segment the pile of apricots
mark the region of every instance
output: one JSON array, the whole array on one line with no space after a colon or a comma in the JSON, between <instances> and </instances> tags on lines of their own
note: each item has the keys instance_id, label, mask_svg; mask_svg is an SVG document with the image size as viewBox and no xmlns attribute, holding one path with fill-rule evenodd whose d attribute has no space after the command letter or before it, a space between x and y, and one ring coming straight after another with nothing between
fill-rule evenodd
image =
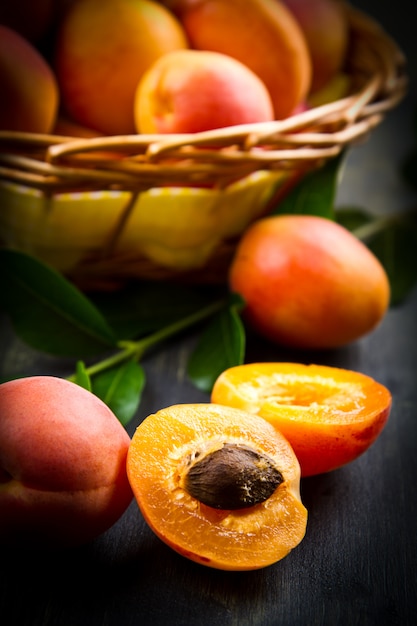
<instances>
[{"instance_id":1,"label":"pile of apricots","mask_svg":"<svg viewBox=\"0 0 417 626\"><path fill-rule=\"evenodd\" d=\"M320 100L320 93L333 100L340 97L347 84L343 70L349 41L349 30L343 6L338 0L245 0L243 11L241 0L47 0L35 3L25 0L16 0L0 7L0 81L2 88L0 107L0 129L85 137L142 133L190 133L239 124L282 119Z\"/></svg>"},{"instance_id":2,"label":"pile of apricots","mask_svg":"<svg viewBox=\"0 0 417 626\"><path fill-rule=\"evenodd\" d=\"M383 430L391 410L391 394L383 385L356 371L295 363L252 363L225 370L215 381L209 403L172 405L144 418L131 438L109 408L89 391L58 377L34 376L0 384L0 545L65 547L89 542L113 526L135 498L143 518L162 541L183 556L205 566L227 570L251 570L269 566L285 557L305 537L308 515L300 496L300 478L331 471L355 460L371 446ZM243 9L241 0L81 0L15 0L0 6L0 130L63 134L82 137L138 133L191 133L220 127L285 118L330 94L335 99L346 86L343 71L349 36L343 5L336 0L245 0ZM390 292L387 274L373 254L348 231L325 217L280 215L257 220L242 236L228 274L229 288L243 297L245 320L270 340L296 348L334 348L347 344L375 328L388 308Z\"/></svg>"},{"instance_id":3,"label":"pile of apricots","mask_svg":"<svg viewBox=\"0 0 417 626\"><path fill-rule=\"evenodd\" d=\"M144 519L156 536L181 555L206 567L225 570L252 570L270 566L288 555L305 537L308 515L300 495L300 477L329 472L354 460L373 444L386 424L391 408L391 395L387 388L362 373L325 366L290 363L250 363L225 370L216 380L209 403L171 405L143 418L131 439L117 418L99 398L72 382L53 376L36 376L8 381L0 385L0 545L11 547L61 549L90 542L116 523L134 498Z\"/></svg>"}]
</instances>

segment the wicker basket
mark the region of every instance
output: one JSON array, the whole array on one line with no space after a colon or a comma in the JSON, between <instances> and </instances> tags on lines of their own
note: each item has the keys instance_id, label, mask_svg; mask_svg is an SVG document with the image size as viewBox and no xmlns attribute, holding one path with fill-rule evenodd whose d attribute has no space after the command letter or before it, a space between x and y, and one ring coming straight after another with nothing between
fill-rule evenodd
<instances>
[{"instance_id":1,"label":"wicker basket","mask_svg":"<svg viewBox=\"0 0 417 626\"><path fill-rule=\"evenodd\" d=\"M403 98L407 87L404 56L398 46L374 20L347 4L346 9L351 29L351 44L346 68L352 88L348 97L303 112L281 121L232 127L190 135L135 135L85 139L2 131L0 135L0 229L3 244L35 255L61 271L82 286L103 288L118 285L131 278L162 279L178 278L196 281L223 281L238 239L252 221L267 213L302 176L337 155L342 149L364 139Z\"/></svg>"}]
</instances>

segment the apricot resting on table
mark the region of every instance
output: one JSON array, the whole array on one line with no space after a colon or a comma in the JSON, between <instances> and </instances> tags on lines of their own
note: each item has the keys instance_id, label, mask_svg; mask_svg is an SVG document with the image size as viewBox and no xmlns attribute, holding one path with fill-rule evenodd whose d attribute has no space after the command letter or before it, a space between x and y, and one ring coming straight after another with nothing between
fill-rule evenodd
<instances>
[{"instance_id":1,"label":"apricot resting on table","mask_svg":"<svg viewBox=\"0 0 417 626\"><path fill-rule=\"evenodd\" d=\"M143 76L139 83L135 98L135 117L137 131L144 133L191 133L240 124L272 121L274 116L272 103L268 91L262 81L249 68L233 58L220 53L187 49L175 51L166 54L154 63Z\"/></svg>"},{"instance_id":2,"label":"apricot resting on table","mask_svg":"<svg viewBox=\"0 0 417 626\"><path fill-rule=\"evenodd\" d=\"M9 381L0 385L0 545L67 547L87 542L105 531L119 519L133 498L126 471L126 459L130 438L113 413L99 398L75 384L60 378L45 376L36 376Z\"/></svg>"},{"instance_id":3,"label":"apricot resting on table","mask_svg":"<svg viewBox=\"0 0 417 626\"><path fill-rule=\"evenodd\" d=\"M1 87L0 106L0 130L20 131L24 132L45 133L51 132L56 119L59 102L59 95L57 81L51 68L45 59L33 45L21 35L12 29L0 24L0 83Z\"/></svg>"},{"instance_id":4,"label":"apricot resting on table","mask_svg":"<svg viewBox=\"0 0 417 626\"><path fill-rule=\"evenodd\" d=\"M137 84L142 75L154 61L167 52L188 46L184 30L173 14L161 4L150 0L83 0L72 5L64 17L57 34L55 59L57 75L61 91L64 111L78 123L109 135L135 133L134 114L134 96Z\"/></svg>"},{"instance_id":5,"label":"apricot resting on table","mask_svg":"<svg viewBox=\"0 0 417 626\"><path fill-rule=\"evenodd\" d=\"M302 477L331 471L352 461L367 450L375 441L383 429L389 417L392 399L388 389L368 376L359 372L327 366L292 363L251 363L227 369L219 376L214 385L211 398L212 402L241 409L265 419L281 432L290 443L300 463Z\"/></svg>"},{"instance_id":6,"label":"apricot resting on table","mask_svg":"<svg viewBox=\"0 0 417 626\"><path fill-rule=\"evenodd\" d=\"M243 411L224 406L205 403L175 405L148 416L139 426L133 436L127 459L128 476L136 499L144 518L158 537L181 555L205 566L226 570L250 570L265 567L285 557L303 538L306 530L307 512L300 499L299 489L300 469L292 448L284 437L267 421Z\"/></svg>"},{"instance_id":7,"label":"apricot resting on table","mask_svg":"<svg viewBox=\"0 0 417 626\"><path fill-rule=\"evenodd\" d=\"M305 98L310 88L312 70L310 57L305 37L296 19L284 4L276 0L247 0L243 3L239 0L178 0L168 4L179 18L192 48L203 50L210 50L229 55L243 63L259 76L269 90L277 119L288 117Z\"/></svg>"},{"instance_id":8,"label":"apricot resting on table","mask_svg":"<svg viewBox=\"0 0 417 626\"><path fill-rule=\"evenodd\" d=\"M344 227L326 218L308 215L280 215L262 218L249 227L240 240L230 267L229 282L231 290L241 295L246 303L242 313L247 322L259 333L280 344L300 348L314 348L321 349L338 347L353 341L374 329L383 318L389 305L390 287L386 272L377 258L366 246Z\"/></svg>"}]
</instances>

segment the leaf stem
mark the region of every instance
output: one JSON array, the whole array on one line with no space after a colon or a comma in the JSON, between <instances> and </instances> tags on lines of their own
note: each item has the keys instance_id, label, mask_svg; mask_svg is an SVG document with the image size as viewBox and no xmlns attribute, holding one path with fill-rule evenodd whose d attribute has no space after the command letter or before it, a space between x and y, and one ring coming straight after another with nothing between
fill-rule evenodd
<instances>
[{"instance_id":1,"label":"leaf stem","mask_svg":"<svg viewBox=\"0 0 417 626\"><path fill-rule=\"evenodd\" d=\"M397 222L401 221L404 215L392 214L388 215L379 217L356 228L357 229L352 230L352 234L362 241L366 241L386 228Z\"/></svg>"},{"instance_id":2,"label":"leaf stem","mask_svg":"<svg viewBox=\"0 0 417 626\"><path fill-rule=\"evenodd\" d=\"M138 362L147 350L155 345L189 327L209 317L223 308L227 303L228 299L221 299L177 321L172 323L137 341L129 340L120 340L117 345L121 349L116 353L86 368L86 373L91 376L111 368L129 359L133 359ZM77 379L75 373L67 378L73 382Z\"/></svg>"}]
</instances>

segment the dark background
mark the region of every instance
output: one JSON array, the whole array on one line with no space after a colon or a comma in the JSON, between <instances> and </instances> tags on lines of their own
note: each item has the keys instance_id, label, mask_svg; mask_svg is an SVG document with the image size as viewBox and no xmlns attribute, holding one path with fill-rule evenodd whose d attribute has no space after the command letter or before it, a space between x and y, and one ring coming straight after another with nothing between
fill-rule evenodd
<instances>
[{"instance_id":1,"label":"dark background","mask_svg":"<svg viewBox=\"0 0 417 626\"><path fill-rule=\"evenodd\" d=\"M415 290L403 305L390 310L379 328L368 336L341 350L301 355L288 353L259 339L249 336L246 359L251 360L303 360L356 369L370 375L393 391L393 407L389 423L376 443L361 458L333 473L301 480L302 499L310 512L306 538L286 559L264 570L244 573L223 572L201 567L177 555L155 537L144 523L134 502L113 528L89 545L63 554L37 556L5 554L0 558L0 621L6 626L131 626L135 625L304 626L410 626L416 623L417 459L416 451L417 419L417 294ZM411 2L400 0L388 4L374 1L352 3L376 18L400 44L408 58L411 81L409 95L363 143L351 149L338 193L337 205L355 205L378 211L404 210L416 205L416 192L404 182L399 171L412 146L415 102L416 38L415 22L410 15ZM129 428L130 435L146 415L168 404L208 400L207 396L193 387L184 374L186 359L196 337L177 338L143 360L148 381L138 415ZM0 327L1 375L17 372L67 374L66 363L40 356L23 345L12 333L6 320Z\"/></svg>"}]
</instances>

